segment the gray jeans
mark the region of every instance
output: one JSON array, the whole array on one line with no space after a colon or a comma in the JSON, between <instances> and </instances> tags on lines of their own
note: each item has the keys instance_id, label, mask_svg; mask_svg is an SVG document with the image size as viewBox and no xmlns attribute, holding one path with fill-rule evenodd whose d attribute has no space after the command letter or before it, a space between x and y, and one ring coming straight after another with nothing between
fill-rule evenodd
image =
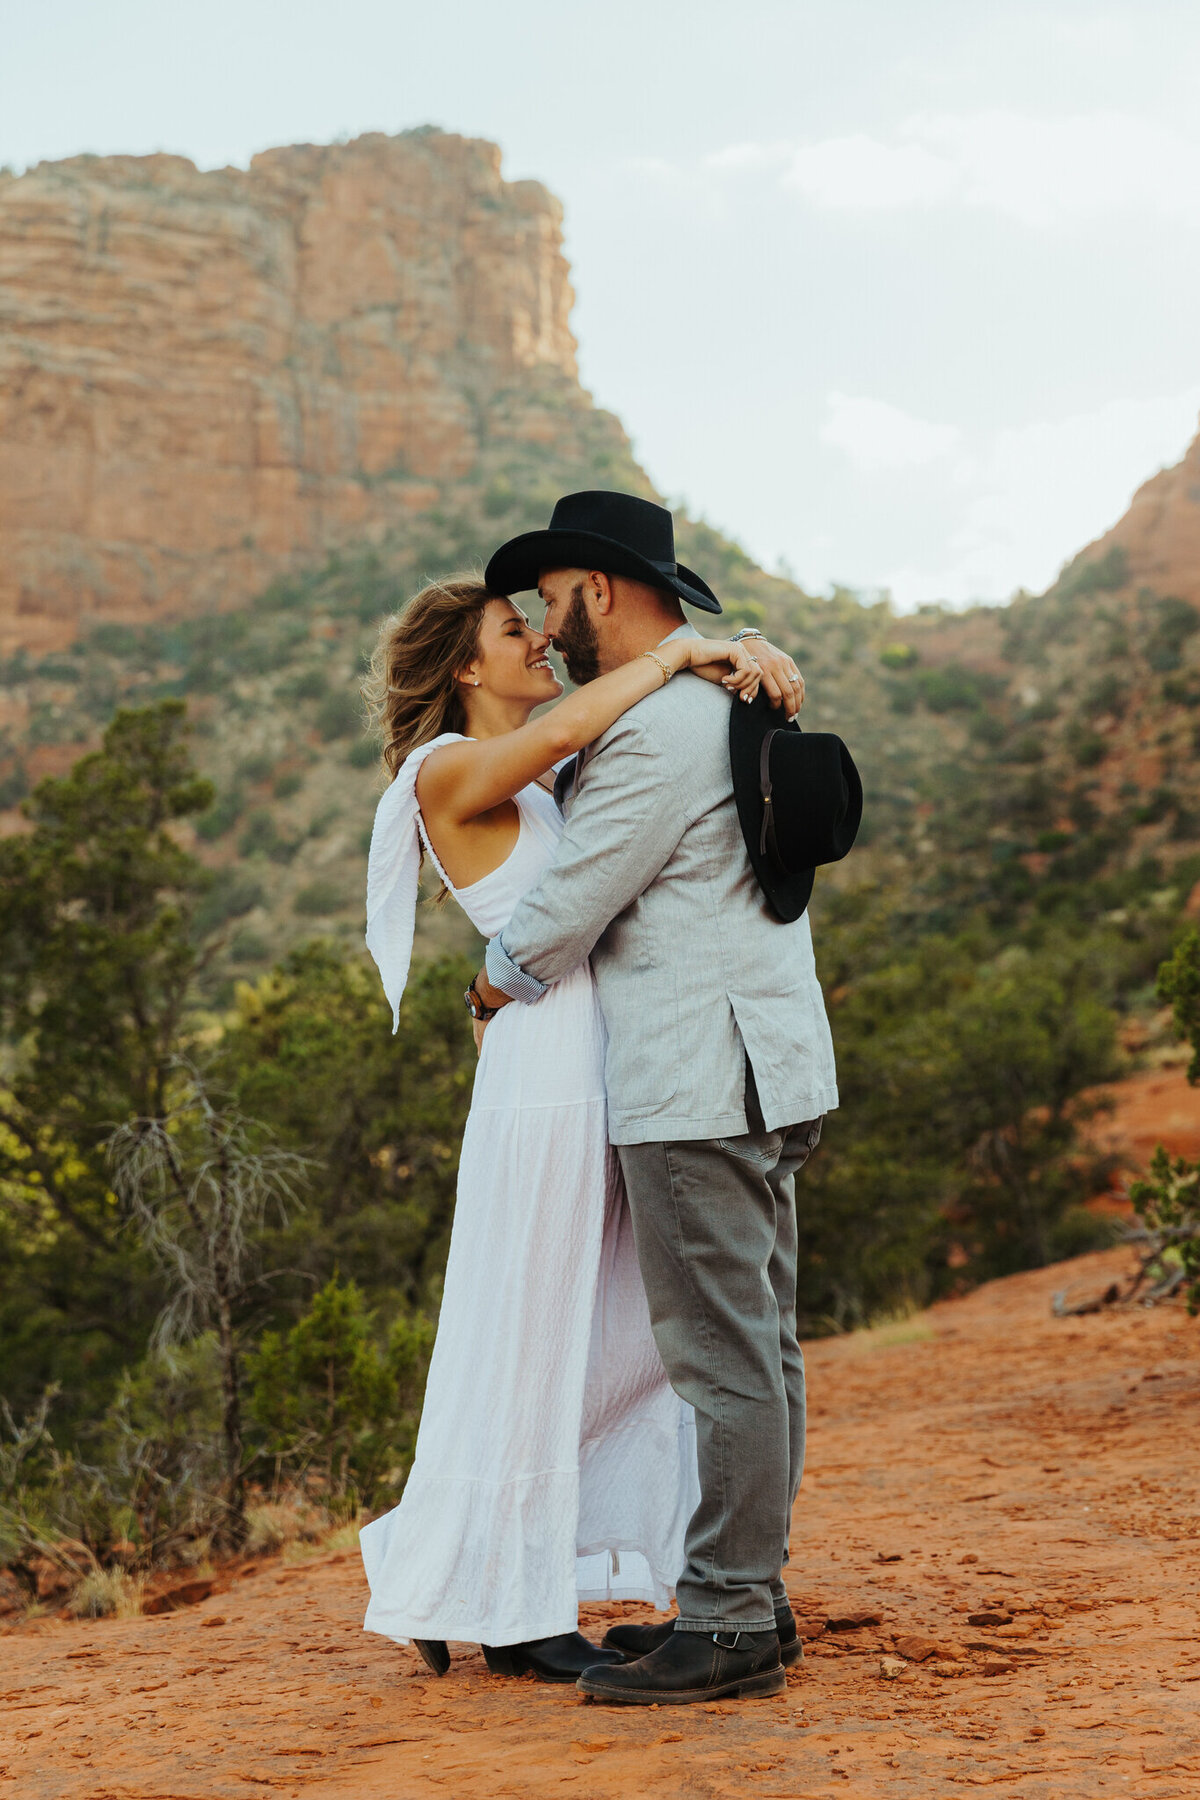
<instances>
[{"instance_id":1,"label":"gray jeans","mask_svg":"<svg viewBox=\"0 0 1200 1800\"><path fill-rule=\"evenodd\" d=\"M797 1263L795 1176L819 1141L822 1119L767 1132L751 1073L747 1067L747 1132L735 1138L618 1147L656 1343L673 1388L695 1408L701 1497L686 1534L684 1569L678 1583L679 1629L765 1631L774 1627L774 1609L787 1601L782 1579L791 1513L803 1471L805 1436L805 1377L795 1318Z\"/></svg>"}]
</instances>

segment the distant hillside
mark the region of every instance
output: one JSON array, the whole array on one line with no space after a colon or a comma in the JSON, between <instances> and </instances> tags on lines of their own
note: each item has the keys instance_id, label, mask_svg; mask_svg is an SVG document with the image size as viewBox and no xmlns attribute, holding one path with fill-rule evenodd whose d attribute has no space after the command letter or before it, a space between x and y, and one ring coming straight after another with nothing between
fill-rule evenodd
<instances>
[{"instance_id":1,"label":"distant hillside","mask_svg":"<svg viewBox=\"0 0 1200 1800\"><path fill-rule=\"evenodd\" d=\"M380 785L376 746L364 736L357 685L381 617L400 606L428 571L481 564L500 533L515 527L516 514L496 521L483 514L433 520L275 582L236 612L136 624L93 624L62 650L39 657L20 650L0 666L0 700L12 722L0 751L0 828L21 829L20 798L42 774L63 771L93 742L114 707L176 694L188 700L197 760L218 785L218 802L200 823L193 846L215 873L206 919L229 921L225 973L246 972L273 962L291 942L316 930L360 940L367 841ZM681 554L710 577L725 598L727 623L762 621L801 653L814 692L807 718L846 732L869 775L873 803L853 877L860 880L904 833L917 794L911 783L940 740L941 722L921 714L893 720L887 704L887 672L877 653L891 629L884 609L863 609L851 597L820 601L761 571L739 549L703 525L682 521ZM423 916L420 932L427 947L470 941L455 909ZM552 478L549 458L530 483L533 496Z\"/></svg>"},{"instance_id":2,"label":"distant hillside","mask_svg":"<svg viewBox=\"0 0 1200 1800\"><path fill-rule=\"evenodd\" d=\"M214 992L314 932L360 938L366 841L379 781L358 709L357 680L379 621L431 573L481 565L500 539L544 520L557 493L591 485L652 491L617 420L595 408L577 382L557 203L534 183L504 184L495 147L429 131L266 152L248 170L201 174L179 158L79 158L0 181L0 418L0 634L0 829L21 829L19 799L42 774L64 770L96 737L115 705L175 693L188 698L199 760L220 793L195 842L215 876L208 913L229 927ZM1200 448L1141 490L1125 520L1067 567L1049 593L1002 608L899 616L845 592L823 600L761 570L737 546L696 520L679 520L680 554L721 593L730 623L759 622L799 657L810 682L806 722L843 733L863 768L867 805L859 849L818 883L818 909L851 886L886 888L894 930L924 931L983 912L996 924L1027 914L1079 918L1176 915L1200 877ZM427 947L467 935L452 909L422 920Z\"/></svg>"},{"instance_id":3,"label":"distant hillside","mask_svg":"<svg viewBox=\"0 0 1200 1800\"><path fill-rule=\"evenodd\" d=\"M1113 530L1074 559L1046 594L955 619L926 612L897 627L913 654L906 666L897 655L890 696L893 707L935 707L947 720L949 757L924 771L937 869L932 885L961 904L973 895L1001 912L1030 903L1042 912L1121 911L1133 903L1169 910L1188 901L1200 872L1200 438L1180 464L1149 481Z\"/></svg>"}]
</instances>

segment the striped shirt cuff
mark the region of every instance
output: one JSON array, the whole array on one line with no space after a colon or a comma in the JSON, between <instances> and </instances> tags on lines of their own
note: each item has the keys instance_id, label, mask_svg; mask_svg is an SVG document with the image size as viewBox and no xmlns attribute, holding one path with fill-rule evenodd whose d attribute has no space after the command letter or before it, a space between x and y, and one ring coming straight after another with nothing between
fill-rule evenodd
<instances>
[{"instance_id":1,"label":"striped shirt cuff","mask_svg":"<svg viewBox=\"0 0 1200 1800\"><path fill-rule=\"evenodd\" d=\"M486 966L488 978L492 984L515 1000L528 1003L538 1000L547 990L547 985L523 970L511 959L503 945L501 937L497 936L489 942L486 954Z\"/></svg>"}]
</instances>

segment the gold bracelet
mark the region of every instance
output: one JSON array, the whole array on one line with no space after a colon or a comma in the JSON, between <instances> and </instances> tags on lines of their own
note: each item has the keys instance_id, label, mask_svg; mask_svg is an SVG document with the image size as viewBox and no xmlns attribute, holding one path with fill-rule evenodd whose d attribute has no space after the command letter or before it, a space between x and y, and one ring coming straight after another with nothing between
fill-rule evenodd
<instances>
[{"instance_id":1,"label":"gold bracelet","mask_svg":"<svg viewBox=\"0 0 1200 1800\"><path fill-rule=\"evenodd\" d=\"M640 654L656 663L662 673L662 685L666 685L672 677L673 672L667 663L653 651L649 650Z\"/></svg>"}]
</instances>

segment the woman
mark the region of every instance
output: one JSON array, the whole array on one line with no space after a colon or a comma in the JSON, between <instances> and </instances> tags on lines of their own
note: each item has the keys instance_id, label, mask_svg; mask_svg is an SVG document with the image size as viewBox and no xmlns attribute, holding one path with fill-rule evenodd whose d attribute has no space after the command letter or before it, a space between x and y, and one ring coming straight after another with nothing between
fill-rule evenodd
<instances>
[{"instance_id":1,"label":"woman","mask_svg":"<svg viewBox=\"0 0 1200 1800\"><path fill-rule=\"evenodd\" d=\"M589 1643L576 1631L578 1600L639 1599L667 1608L681 1561L684 1528L698 1498L692 1415L669 1387L654 1343L616 1161L607 1145L603 1024L586 963L551 988L536 1005L505 1007L484 1034L459 1168L457 1207L415 1461L399 1506L363 1529L361 1544L372 1595L364 1626L415 1645L435 1673L449 1669L446 1640L480 1643L492 1672L572 1682L586 1666L621 1657ZM549 642L510 601L469 580L432 583L383 628L366 691L382 724L391 783L378 806L369 859L367 937L395 1015L408 973L421 857L425 854L483 937L496 935L553 856L562 822L552 795L553 770L664 681L689 668L751 699L761 666L739 643L674 638L593 682L535 720L532 712L563 691L546 657Z\"/></svg>"}]
</instances>

